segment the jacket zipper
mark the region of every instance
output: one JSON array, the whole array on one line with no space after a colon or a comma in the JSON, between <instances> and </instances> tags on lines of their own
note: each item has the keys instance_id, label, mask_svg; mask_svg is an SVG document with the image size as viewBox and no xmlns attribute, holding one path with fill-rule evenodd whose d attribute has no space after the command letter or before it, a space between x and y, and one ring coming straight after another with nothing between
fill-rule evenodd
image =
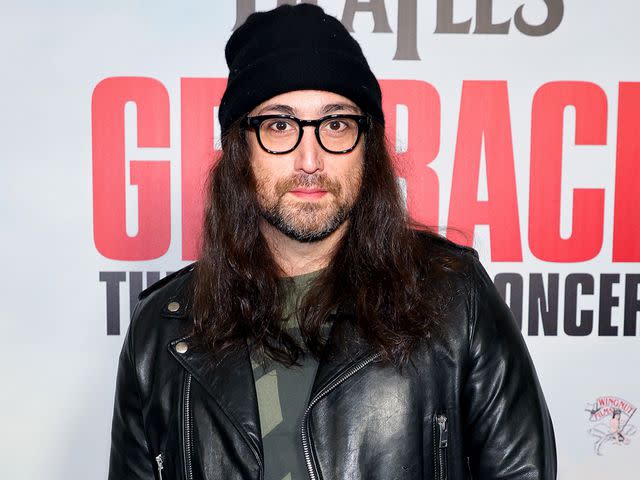
<instances>
[{"instance_id":1,"label":"jacket zipper","mask_svg":"<svg viewBox=\"0 0 640 480\"><path fill-rule=\"evenodd\" d=\"M191 402L190 398L191 394L191 386L192 376L189 372L185 378L183 405L183 422L184 428L183 445L184 451L183 451L185 462L185 478L188 480L193 480L192 453L192 433Z\"/></svg>"},{"instance_id":2,"label":"jacket zipper","mask_svg":"<svg viewBox=\"0 0 640 480\"><path fill-rule=\"evenodd\" d=\"M447 467L448 463L447 459L448 437L448 420L445 414L440 414L436 416L437 432L437 445L435 441L436 431L434 428L434 449L436 449L436 480L447 480Z\"/></svg>"},{"instance_id":3,"label":"jacket zipper","mask_svg":"<svg viewBox=\"0 0 640 480\"><path fill-rule=\"evenodd\" d=\"M328 384L311 399L303 415L302 421L301 432L302 444L305 461L310 480L319 480L320 474L316 470L314 465L313 452L311 451L309 438L310 428L310 412L317 402L333 390L340 384L372 362L381 356L380 352L363 360L344 372Z\"/></svg>"},{"instance_id":4,"label":"jacket zipper","mask_svg":"<svg viewBox=\"0 0 640 480\"><path fill-rule=\"evenodd\" d=\"M163 461L162 452L155 457L155 458L157 465L158 474L159 480L163 480L162 479Z\"/></svg>"}]
</instances>

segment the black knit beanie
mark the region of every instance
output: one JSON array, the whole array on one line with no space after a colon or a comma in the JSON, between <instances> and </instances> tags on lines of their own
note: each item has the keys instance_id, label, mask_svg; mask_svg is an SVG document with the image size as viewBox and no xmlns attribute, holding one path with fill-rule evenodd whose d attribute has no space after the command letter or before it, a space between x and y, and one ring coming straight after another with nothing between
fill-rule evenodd
<instances>
[{"instance_id":1,"label":"black knit beanie","mask_svg":"<svg viewBox=\"0 0 640 480\"><path fill-rule=\"evenodd\" d=\"M354 102L375 120L384 125L380 87L367 62L358 43L337 19L325 13L320 7L309 4L283 5L270 11L254 13L232 34L225 48L226 61L230 71L227 85L219 109L219 119L223 136L233 123L259 104L277 95L291 91L308 89L329 91L345 96Z\"/></svg>"}]
</instances>

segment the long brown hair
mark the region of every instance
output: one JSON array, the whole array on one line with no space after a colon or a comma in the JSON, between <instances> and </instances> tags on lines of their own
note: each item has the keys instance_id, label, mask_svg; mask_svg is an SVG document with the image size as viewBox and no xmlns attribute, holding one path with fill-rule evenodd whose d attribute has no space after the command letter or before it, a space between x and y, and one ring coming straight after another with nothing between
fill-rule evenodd
<instances>
[{"instance_id":1,"label":"long brown hair","mask_svg":"<svg viewBox=\"0 0 640 480\"><path fill-rule=\"evenodd\" d=\"M462 264L447 246L447 241L431 230L418 226L408 218L395 177L382 126L374 123L365 135L364 164L361 190L349 217L349 225L329 264L315 280L301 307L300 329L305 345L301 345L287 332L283 320L281 271L276 264L258 227L260 216L255 193L255 180L251 171L249 146L240 127L235 124L222 139L222 155L211 170L207 188L208 203L205 212L201 256L197 264L193 286L192 314L194 319L193 335L198 342L217 355L239 346L248 340L259 353L287 365L296 364L307 348L312 355L319 357L324 345L321 329L336 308L350 306L355 315L349 316L362 336L382 354L384 360L403 365L417 346L437 334L452 296L449 273L462 270Z\"/></svg>"}]
</instances>

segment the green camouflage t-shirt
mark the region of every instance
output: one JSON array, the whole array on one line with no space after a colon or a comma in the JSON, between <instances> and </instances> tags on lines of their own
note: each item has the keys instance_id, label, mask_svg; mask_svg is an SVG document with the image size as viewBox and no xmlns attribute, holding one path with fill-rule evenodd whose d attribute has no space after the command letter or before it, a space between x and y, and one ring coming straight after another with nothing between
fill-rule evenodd
<instances>
[{"instance_id":1,"label":"green camouflage t-shirt","mask_svg":"<svg viewBox=\"0 0 640 480\"><path fill-rule=\"evenodd\" d=\"M274 360L264 365L254 360L252 363L258 402L261 432L263 441L265 480L303 480L308 479L301 442L301 420L308 401L317 367L317 360L310 355L306 355L301 361L302 366L286 367ZM311 283L322 270L297 276L283 278L286 298L284 311L288 330L297 339L301 339L298 325L297 310L301 300L307 292Z\"/></svg>"}]
</instances>

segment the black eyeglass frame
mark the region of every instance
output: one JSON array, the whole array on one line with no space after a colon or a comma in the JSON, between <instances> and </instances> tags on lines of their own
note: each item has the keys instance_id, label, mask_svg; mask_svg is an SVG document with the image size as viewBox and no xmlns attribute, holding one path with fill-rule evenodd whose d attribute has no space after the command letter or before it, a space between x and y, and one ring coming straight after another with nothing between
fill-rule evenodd
<instances>
[{"instance_id":1,"label":"black eyeglass frame","mask_svg":"<svg viewBox=\"0 0 640 480\"><path fill-rule=\"evenodd\" d=\"M297 148L301 141L304 131L304 126L310 126L314 127L315 136L322 149L329 153L336 154L345 154L354 150L358 144L362 133L369 127L369 116L356 114L332 114L313 120L302 120L292 115L284 114L270 114L266 115L250 116L245 117L244 127L254 129L260 147L265 151L272 154L278 155L290 153ZM266 148L262 141L260 134L260 126L264 121L278 118L292 120L298 124L299 128L299 132L298 137L293 147L285 151L274 151ZM328 149L322 142L319 129L320 125L325 121L339 118L347 118L356 121L358 130L354 145L350 148L345 150L335 151Z\"/></svg>"}]
</instances>

